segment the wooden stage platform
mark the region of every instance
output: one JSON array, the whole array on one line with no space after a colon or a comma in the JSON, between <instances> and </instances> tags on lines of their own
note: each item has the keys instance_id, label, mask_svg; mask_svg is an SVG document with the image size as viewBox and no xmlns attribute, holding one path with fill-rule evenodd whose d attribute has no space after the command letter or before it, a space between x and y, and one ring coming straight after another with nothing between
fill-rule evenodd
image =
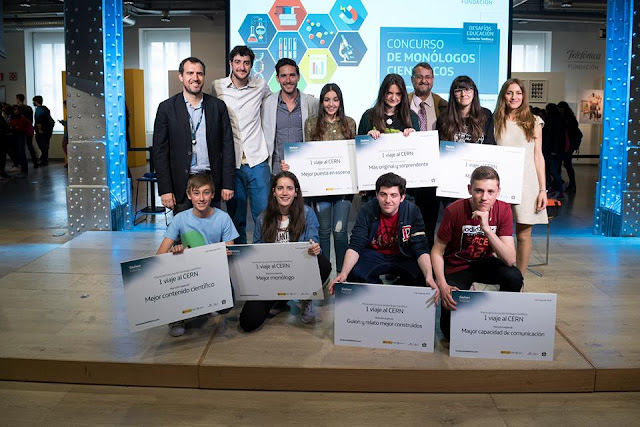
<instances>
[{"instance_id":1,"label":"wooden stage platform","mask_svg":"<svg viewBox=\"0 0 640 427\"><path fill-rule=\"evenodd\" d=\"M640 240L591 236L554 238L550 266L536 268L544 276L526 275L526 291L558 293L558 314L554 362L538 362L451 358L441 335L437 334L434 354L412 352L333 346L333 301L329 297L320 308L317 325L305 325L293 313L283 313L270 321L260 330L249 335L238 330L238 308L223 317L211 318L191 328L180 338L169 337L167 326L132 334L128 330L119 262L153 254L161 239L161 232L88 232L50 251L0 279L0 380L119 385L258 390L414 392L576 392L640 390L640 286Z\"/></svg>"}]
</instances>

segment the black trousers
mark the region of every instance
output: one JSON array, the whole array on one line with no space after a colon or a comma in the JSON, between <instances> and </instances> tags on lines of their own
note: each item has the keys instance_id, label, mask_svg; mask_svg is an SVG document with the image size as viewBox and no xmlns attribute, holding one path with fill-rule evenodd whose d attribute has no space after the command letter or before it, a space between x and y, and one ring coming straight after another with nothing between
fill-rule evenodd
<instances>
[{"instance_id":1,"label":"black trousers","mask_svg":"<svg viewBox=\"0 0 640 427\"><path fill-rule=\"evenodd\" d=\"M49 155L49 150L51 134L45 133L36 133L35 138L38 146L41 152L40 162L44 163L44 164L48 163Z\"/></svg>"},{"instance_id":2,"label":"black trousers","mask_svg":"<svg viewBox=\"0 0 640 427\"><path fill-rule=\"evenodd\" d=\"M469 290L473 282L477 282L489 284L499 284L501 292L520 292L523 285L523 277L520 271L517 267L507 265L499 259L492 256L470 263L470 268L462 271L450 274L445 277L449 286L454 286L462 290ZM448 340L450 336L450 318L451 314L450 310L441 307L440 326L441 330Z\"/></svg>"},{"instance_id":3,"label":"black trousers","mask_svg":"<svg viewBox=\"0 0 640 427\"><path fill-rule=\"evenodd\" d=\"M259 328L267 318L271 308L277 301L246 301L240 314L239 319L240 327L246 332L251 332ZM321 254L317 256L320 273L322 283L325 283L331 272L332 267L330 261L323 255Z\"/></svg>"}]
</instances>

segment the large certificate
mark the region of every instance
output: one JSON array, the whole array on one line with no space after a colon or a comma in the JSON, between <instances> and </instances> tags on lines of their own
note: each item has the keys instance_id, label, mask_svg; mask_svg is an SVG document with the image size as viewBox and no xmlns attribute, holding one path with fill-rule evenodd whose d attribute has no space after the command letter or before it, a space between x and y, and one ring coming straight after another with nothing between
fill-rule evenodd
<instances>
[{"instance_id":1,"label":"large certificate","mask_svg":"<svg viewBox=\"0 0 640 427\"><path fill-rule=\"evenodd\" d=\"M294 243L271 243L247 245L234 245L229 247L233 255L229 259L229 267L232 283L235 293L235 299L239 301L257 300L324 299L317 257L308 254L309 242L296 242Z\"/></svg>"},{"instance_id":2,"label":"large certificate","mask_svg":"<svg viewBox=\"0 0 640 427\"><path fill-rule=\"evenodd\" d=\"M233 303L226 252L226 247L223 242L185 250L183 254L176 255L169 253L121 263L121 268L124 286L128 320L131 333L231 307Z\"/></svg>"},{"instance_id":3,"label":"large certificate","mask_svg":"<svg viewBox=\"0 0 640 427\"><path fill-rule=\"evenodd\" d=\"M295 143L286 143L284 149L285 162L290 166L290 170L297 176L304 197L312 196L353 194L357 192L357 176L355 171L355 140L341 140L339 141L326 141Z\"/></svg>"},{"instance_id":4,"label":"large certificate","mask_svg":"<svg viewBox=\"0 0 640 427\"><path fill-rule=\"evenodd\" d=\"M438 181L437 196L455 198L469 198L468 186L472 172L479 166L491 166L499 173L501 193L499 200L513 204L520 204L523 180L525 148L467 143L460 143L445 141L440 141L440 172Z\"/></svg>"},{"instance_id":5,"label":"large certificate","mask_svg":"<svg viewBox=\"0 0 640 427\"><path fill-rule=\"evenodd\" d=\"M344 283L334 285L335 297L334 345L340 345L362 347L433 352L434 346L435 317L434 290L429 287L422 287Z\"/></svg>"},{"instance_id":6,"label":"large certificate","mask_svg":"<svg viewBox=\"0 0 640 427\"><path fill-rule=\"evenodd\" d=\"M424 132L414 132L406 137L401 133L383 134L376 140L369 136L356 136L356 146L358 185L358 190L374 190L376 181L380 175L389 172L393 172L403 177L407 182L407 188L432 187L438 185L438 180L439 141L437 131L428 131Z\"/></svg>"},{"instance_id":7,"label":"large certificate","mask_svg":"<svg viewBox=\"0 0 640 427\"><path fill-rule=\"evenodd\" d=\"M457 304L451 316L450 356L473 358L519 359L549 361L553 361L554 349L557 294L496 292L455 291L452 295Z\"/></svg>"}]
</instances>

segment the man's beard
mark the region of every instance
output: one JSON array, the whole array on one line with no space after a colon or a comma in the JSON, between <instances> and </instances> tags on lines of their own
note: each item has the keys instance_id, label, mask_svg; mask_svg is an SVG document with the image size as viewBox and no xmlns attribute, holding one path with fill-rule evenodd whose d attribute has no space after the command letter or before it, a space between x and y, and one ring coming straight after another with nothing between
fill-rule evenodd
<instances>
[{"instance_id":1,"label":"man's beard","mask_svg":"<svg viewBox=\"0 0 640 427\"><path fill-rule=\"evenodd\" d=\"M188 85L184 85L185 90L190 94L196 96L202 93L203 86L201 85L199 89L196 91L191 90L189 86Z\"/></svg>"}]
</instances>

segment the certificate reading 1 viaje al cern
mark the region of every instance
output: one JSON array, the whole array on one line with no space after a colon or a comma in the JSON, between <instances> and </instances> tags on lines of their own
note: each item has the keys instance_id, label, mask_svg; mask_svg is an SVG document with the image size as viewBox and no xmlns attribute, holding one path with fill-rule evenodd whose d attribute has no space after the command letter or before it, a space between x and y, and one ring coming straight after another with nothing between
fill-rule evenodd
<instances>
[{"instance_id":1,"label":"certificate reading 1 viaje al cern","mask_svg":"<svg viewBox=\"0 0 640 427\"><path fill-rule=\"evenodd\" d=\"M335 300L334 344L348 346L429 352L433 352L434 346L435 320L434 289L427 287L399 286L370 284L338 283L334 286Z\"/></svg>"},{"instance_id":2,"label":"certificate reading 1 viaje al cern","mask_svg":"<svg viewBox=\"0 0 640 427\"><path fill-rule=\"evenodd\" d=\"M226 247L223 242L184 250L182 254L176 255L169 253L121 263L121 268L124 286L128 320L131 333L231 307L233 303L226 252Z\"/></svg>"},{"instance_id":3,"label":"certificate reading 1 viaje al cern","mask_svg":"<svg viewBox=\"0 0 640 427\"><path fill-rule=\"evenodd\" d=\"M524 148L490 145L440 141L440 173L438 181L437 196L455 198L469 198L468 186L472 172L479 166L490 166L496 170L500 178L500 193L499 200L513 204L519 204L521 200L525 152Z\"/></svg>"},{"instance_id":4,"label":"certificate reading 1 viaje al cern","mask_svg":"<svg viewBox=\"0 0 640 427\"><path fill-rule=\"evenodd\" d=\"M557 294L528 293L455 291L451 294L457 305L451 316L450 356L473 358L522 359L531 360L552 361L554 353Z\"/></svg>"},{"instance_id":5,"label":"certificate reading 1 viaje al cern","mask_svg":"<svg viewBox=\"0 0 640 427\"><path fill-rule=\"evenodd\" d=\"M314 196L352 194L357 193L357 176L355 172L355 140L339 140L337 141L326 141L295 143L286 143L284 150L286 163L290 166L290 170L298 177L302 191L303 197Z\"/></svg>"},{"instance_id":6,"label":"certificate reading 1 viaje al cern","mask_svg":"<svg viewBox=\"0 0 640 427\"><path fill-rule=\"evenodd\" d=\"M356 145L355 149L357 161L358 187L360 191L375 189L375 183L379 176L389 172L395 173L406 179L408 188L434 187L438 185L439 141L437 131L428 131L424 132L413 132L406 137L401 133L382 134L377 140L369 136L356 136Z\"/></svg>"},{"instance_id":7,"label":"certificate reading 1 viaje al cern","mask_svg":"<svg viewBox=\"0 0 640 427\"><path fill-rule=\"evenodd\" d=\"M245 245L234 245L229 247L233 255L229 259L229 267L236 300L240 301L259 300L324 299L317 258L308 254L309 242L294 242L292 243L272 243Z\"/></svg>"}]
</instances>

